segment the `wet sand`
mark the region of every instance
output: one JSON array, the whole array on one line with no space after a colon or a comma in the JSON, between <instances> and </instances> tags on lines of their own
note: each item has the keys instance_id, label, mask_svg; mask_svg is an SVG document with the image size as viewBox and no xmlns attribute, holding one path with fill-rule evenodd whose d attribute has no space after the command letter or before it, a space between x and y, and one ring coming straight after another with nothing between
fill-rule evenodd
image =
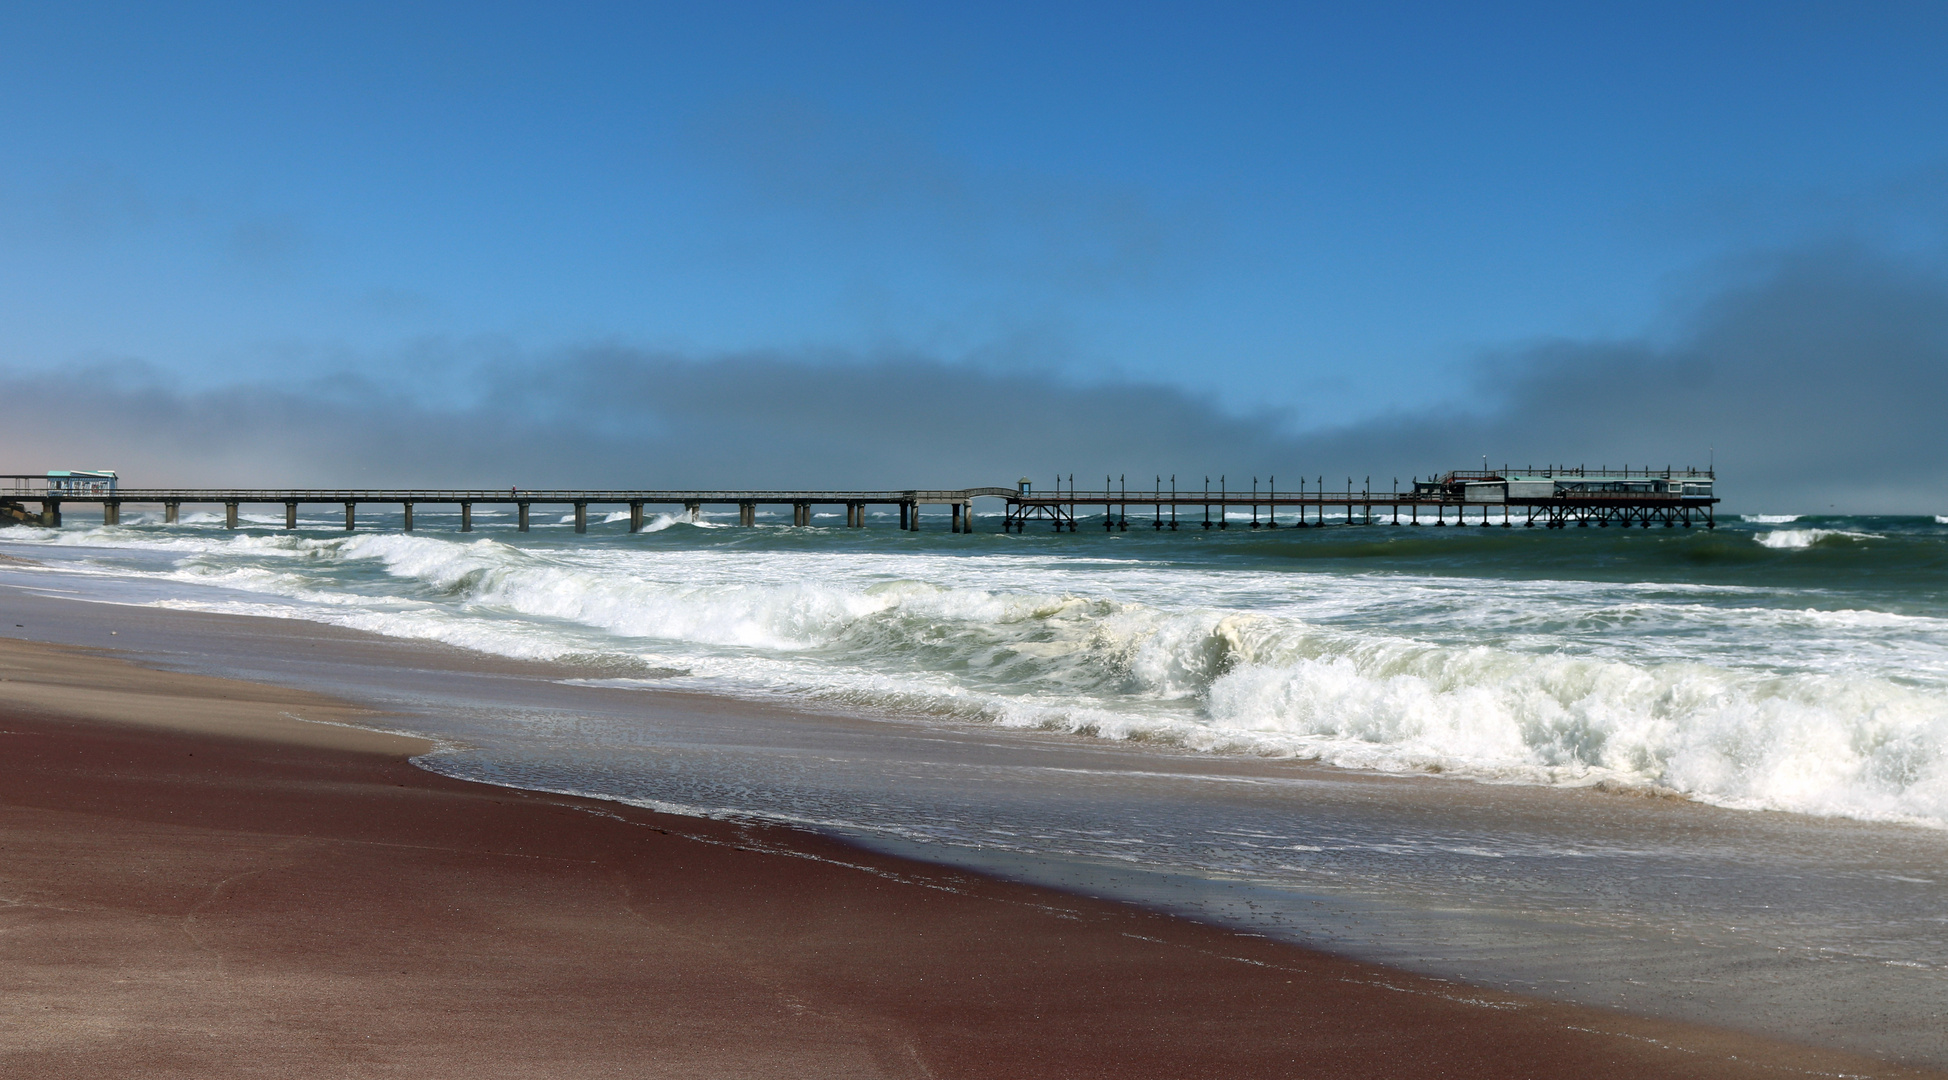
<instances>
[{"instance_id":1,"label":"wet sand","mask_svg":"<svg viewBox=\"0 0 1948 1080\"><path fill-rule=\"evenodd\" d=\"M0 995L0 1074L46 1076L556 1076L1379 1077L1936 1075L1743 1035L1472 989L1118 905L875 854L794 829L708 821L447 779L409 764L429 743L321 721L385 725L385 718L313 693L132 667L104 654L6 639L0 654Z\"/></svg>"}]
</instances>

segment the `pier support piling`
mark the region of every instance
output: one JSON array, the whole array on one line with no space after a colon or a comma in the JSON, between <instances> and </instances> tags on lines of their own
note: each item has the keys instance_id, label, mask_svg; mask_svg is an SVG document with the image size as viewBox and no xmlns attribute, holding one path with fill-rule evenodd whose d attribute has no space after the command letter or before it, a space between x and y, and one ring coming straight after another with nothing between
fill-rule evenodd
<instances>
[{"instance_id":1,"label":"pier support piling","mask_svg":"<svg viewBox=\"0 0 1948 1080\"><path fill-rule=\"evenodd\" d=\"M227 501L225 505L225 528L234 529L238 527L239 503L235 501Z\"/></svg>"},{"instance_id":2,"label":"pier support piling","mask_svg":"<svg viewBox=\"0 0 1948 1080\"><path fill-rule=\"evenodd\" d=\"M103 526L120 525L120 502L106 501L103 504Z\"/></svg>"},{"instance_id":3,"label":"pier support piling","mask_svg":"<svg viewBox=\"0 0 1948 1080\"><path fill-rule=\"evenodd\" d=\"M739 525L745 527L755 527L756 504L748 501L739 503Z\"/></svg>"},{"instance_id":4,"label":"pier support piling","mask_svg":"<svg viewBox=\"0 0 1948 1080\"><path fill-rule=\"evenodd\" d=\"M472 532L472 502L461 502L460 507L461 520L460 525L460 532Z\"/></svg>"},{"instance_id":5,"label":"pier support piling","mask_svg":"<svg viewBox=\"0 0 1948 1080\"><path fill-rule=\"evenodd\" d=\"M344 505L345 516L344 523L344 529L349 532L355 530L355 511L356 503L348 501Z\"/></svg>"},{"instance_id":6,"label":"pier support piling","mask_svg":"<svg viewBox=\"0 0 1948 1080\"><path fill-rule=\"evenodd\" d=\"M517 530L524 533L530 531L530 502L520 501L517 505Z\"/></svg>"},{"instance_id":7,"label":"pier support piling","mask_svg":"<svg viewBox=\"0 0 1948 1080\"><path fill-rule=\"evenodd\" d=\"M902 501L899 505L899 529L902 531L909 531L911 527L909 520L909 504Z\"/></svg>"},{"instance_id":8,"label":"pier support piling","mask_svg":"<svg viewBox=\"0 0 1948 1080\"><path fill-rule=\"evenodd\" d=\"M640 501L632 501L629 505L629 533L641 533L644 523L644 503Z\"/></svg>"},{"instance_id":9,"label":"pier support piling","mask_svg":"<svg viewBox=\"0 0 1948 1080\"><path fill-rule=\"evenodd\" d=\"M414 503L405 501L402 505L403 531L408 532L414 531Z\"/></svg>"},{"instance_id":10,"label":"pier support piling","mask_svg":"<svg viewBox=\"0 0 1948 1080\"><path fill-rule=\"evenodd\" d=\"M294 501L286 501L284 505L285 509L285 530L293 530L297 528L298 503Z\"/></svg>"},{"instance_id":11,"label":"pier support piling","mask_svg":"<svg viewBox=\"0 0 1948 1080\"><path fill-rule=\"evenodd\" d=\"M587 502L578 501L573 504L574 510L574 526L577 533L582 534L587 532Z\"/></svg>"},{"instance_id":12,"label":"pier support piling","mask_svg":"<svg viewBox=\"0 0 1948 1080\"><path fill-rule=\"evenodd\" d=\"M171 525L178 524L180 515L180 501L169 501L164 503L164 523Z\"/></svg>"}]
</instances>

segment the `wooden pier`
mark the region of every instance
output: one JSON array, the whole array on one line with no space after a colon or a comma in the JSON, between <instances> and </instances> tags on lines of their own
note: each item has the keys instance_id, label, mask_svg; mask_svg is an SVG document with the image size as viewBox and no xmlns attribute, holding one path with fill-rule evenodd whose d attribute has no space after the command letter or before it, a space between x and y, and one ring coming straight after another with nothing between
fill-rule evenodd
<instances>
[{"instance_id":1,"label":"wooden pier","mask_svg":"<svg viewBox=\"0 0 1948 1080\"><path fill-rule=\"evenodd\" d=\"M649 508L666 507L695 518L706 507L736 507L740 525L755 526L759 506L790 507L792 525L810 526L814 506L843 507L847 527L865 527L868 507L897 507L901 529L919 530L922 506L947 506L952 532L972 531L971 499L981 496L1006 497L1012 489L988 488L949 490L857 491L779 490L765 491L558 489L151 489L115 487L96 490L31 489L28 485L46 478L26 475L0 477L16 484L12 492L0 487L0 503L38 501L40 512L15 519L48 526L61 525L64 503L100 504L104 524L119 524L124 505L161 506L166 524L177 523L183 505L222 506L226 527L237 528L242 506L282 506L285 529L297 529L300 506L326 505L343 508L345 531L356 529L359 506L387 505L401 508L404 531L415 531L415 509L428 506L458 507L461 532L472 531L476 506L513 507L519 531L530 531L532 507L539 505L572 508L576 532L586 532L590 506L628 508L630 532L642 531Z\"/></svg>"},{"instance_id":2,"label":"wooden pier","mask_svg":"<svg viewBox=\"0 0 1948 1080\"><path fill-rule=\"evenodd\" d=\"M973 501L978 498L1003 502L1003 531L1022 532L1033 522L1073 532L1099 512L1104 530L1152 529L1315 528L1341 525L1587 527L1714 526L1713 472L1696 470L1575 469L1467 471L1376 492L1369 483L1327 490L1321 477L1282 491L1274 478L1251 481L1243 490L1223 476L1190 492L1157 476L1150 490L1131 489L1126 480L1108 478L1101 490L1080 490L1072 481L1038 493L1026 479L1014 487L856 491L814 490L406 489L153 489L120 487L112 482L84 484L37 475L0 475L0 521L59 527L65 503L99 504L104 524L119 525L125 505L161 506L165 524L177 523L184 505L222 506L226 528L238 528L243 506L280 506L285 530L298 528L300 506L342 506L345 531L357 528L359 506L399 506L404 530L414 532L417 507L458 507L460 532L473 531L476 506L512 507L518 531L529 531L535 505L572 508L575 532L587 532L590 506L627 508L629 532L642 531L648 509L666 507L695 521L706 507L735 508L740 526L756 526L759 506L789 507L792 526L810 526L815 506L842 508L846 527L863 528L870 507L896 508L901 530L919 531L922 507L947 507L950 532L974 532Z\"/></svg>"}]
</instances>

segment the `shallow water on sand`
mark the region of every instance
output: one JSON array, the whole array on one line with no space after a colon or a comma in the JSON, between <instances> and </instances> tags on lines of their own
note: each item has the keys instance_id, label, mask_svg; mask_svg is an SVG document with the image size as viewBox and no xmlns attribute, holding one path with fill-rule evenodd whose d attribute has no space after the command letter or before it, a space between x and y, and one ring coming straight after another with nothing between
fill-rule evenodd
<instances>
[{"instance_id":1,"label":"shallow water on sand","mask_svg":"<svg viewBox=\"0 0 1948 1080\"><path fill-rule=\"evenodd\" d=\"M810 824L888 849L1153 903L1448 976L1948 1064L1948 839L1943 745L1948 744L1947 528L1928 518L1735 523L1714 533L1402 528L1032 535L671 527L643 536L434 532L423 510L419 534L243 532L195 526L75 527L0 545L45 567L0 566L0 585L148 607L117 642L183 665L302 681L403 708L469 748L427 762L451 774L692 811ZM253 633L164 630L168 609L273 615L572 665L514 673L359 653L336 637L311 660ZM748 702L728 708L671 689Z\"/></svg>"}]
</instances>

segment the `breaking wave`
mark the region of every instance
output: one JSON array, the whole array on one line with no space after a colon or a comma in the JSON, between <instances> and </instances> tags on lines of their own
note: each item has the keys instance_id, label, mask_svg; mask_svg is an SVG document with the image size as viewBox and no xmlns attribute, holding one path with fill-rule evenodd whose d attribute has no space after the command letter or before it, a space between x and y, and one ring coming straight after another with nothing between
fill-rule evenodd
<instances>
[{"instance_id":1,"label":"breaking wave","mask_svg":"<svg viewBox=\"0 0 1948 1080\"><path fill-rule=\"evenodd\" d=\"M1294 756L1347 767L1562 785L1604 784L1673 791L1721 805L1948 824L1948 622L1928 616L1748 606L1720 587L1415 579L1397 575L1226 573L1191 567L1062 560L1058 565L1006 555L899 555L690 547L673 551L517 544L408 534L186 536L157 533L153 545L180 557L158 577L245 591L251 599L171 601L176 605L306 618L517 657L611 657L621 685L676 686L730 694L790 696L842 709L1054 731L1209 751ZM1792 529L1754 534L1768 548L1803 548L1873 536L1844 530ZM1873 637L1882 667L1860 664L1859 635ZM1788 666L1755 643L1796 642ZM696 523L660 514L645 530Z\"/></svg>"},{"instance_id":2,"label":"breaking wave","mask_svg":"<svg viewBox=\"0 0 1948 1080\"><path fill-rule=\"evenodd\" d=\"M1824 544L1845 544L1861 540L1882 538L1876 534L1859 531L1811 528L1807 529L1778 529L1756 534L1755 539L1764 546L1775 549L1802 549Z\"/></svg>"}]
</instances>

